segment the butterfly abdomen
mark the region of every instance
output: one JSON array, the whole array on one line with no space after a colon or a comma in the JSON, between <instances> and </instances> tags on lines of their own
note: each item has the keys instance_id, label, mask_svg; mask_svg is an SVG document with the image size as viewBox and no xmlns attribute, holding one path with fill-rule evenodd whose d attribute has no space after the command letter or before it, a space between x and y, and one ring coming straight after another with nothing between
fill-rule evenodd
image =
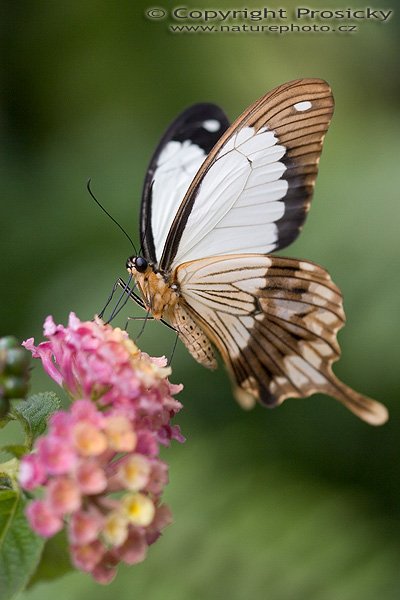
<instances>
[{"instance_id":1,"label":"butterfly abdomen","mask_svg":"<svg viewBox=\"0 0 400 600\"><path fill-rule=\"evenodd\" d=\"M204 366L210 369L217 369L217 364L213 350L210 341L204 332L185 309L182 305L178 304L171 321L178 333L181 340L195 360Z\"/></svg>"}]
</instances>

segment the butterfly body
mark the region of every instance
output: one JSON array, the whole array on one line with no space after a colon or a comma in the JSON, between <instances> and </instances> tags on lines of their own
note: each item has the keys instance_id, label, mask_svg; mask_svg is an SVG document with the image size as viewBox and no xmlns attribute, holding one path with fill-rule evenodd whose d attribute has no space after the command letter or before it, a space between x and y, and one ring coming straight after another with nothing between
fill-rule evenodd
<instances>
[{"instance_id":1,"label":"butterfly body","mask_svg":"<svg viewBox=\"0 0 400 600\"><path fill-rule=\"evenodd\" d=\"M331 365L341 356L336 336L345 321L341 293L323 268L308 261L277 257L273 252L286 246L297 237L308 213L324 139L333 111L333 98L328 83L318 79L302 79L284 84L256 101L230 126L224 113L214 105L195 105L181 114L165 133L151 161L145 182L141 213L141 236L143 257L131 257L127 263L128 270L135 279L146 307L156 319L163 318L170 322L193 357L207 368L216 368L214 346L223 359L234 385L234 394L242 406L251 407L257 400L268 407L279 405L288 397L306 397L318 391L333 396L370 424L382 424L388 417L383 405L349 388L334 375Z\"/></svg>"}]
</instances>

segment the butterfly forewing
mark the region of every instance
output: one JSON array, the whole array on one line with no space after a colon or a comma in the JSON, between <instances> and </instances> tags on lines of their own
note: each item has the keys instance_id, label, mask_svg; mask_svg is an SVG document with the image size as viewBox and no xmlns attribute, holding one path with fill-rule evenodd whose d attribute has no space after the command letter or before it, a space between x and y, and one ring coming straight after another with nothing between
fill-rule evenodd
<instances>
[{"instance_id":1,"label":"butterfly forewing","mask_svg":"<svg viewBox=\"0 0 400 600\"><path fill-rule=\"evenodd\" d=\"M229 125L228 119L222 110L216 105L203 103L194 105L183 112L171 125L165 133L152 157L148 168L143 190L141 209L141 240L144 256L151 263L158 264L167 235L175 215L188 188L196 173L210 151Z\"/></svg>"},{"instance_id":2,"label":"butterfly forewing","mask_svg":"<svg viewBox=\"0 0 400 600\"><path fill-rule=\"evenodd\" d=\"M386 420L386 410L382 405L355 392L337 379L331 369L332 363L339 358L341 353L335 336L345 321L340 292L324 269L310 262L260 255L236 255L198 260L183 264L175 272L181 290L185 309L201 327L219 350L236 385L236 396L243 405L250 406L256 399L269 406L280 404L288 397L306 397L318 391L333 395L366 421L376 424Z\"/></svg>"},{"instance_id":3,"label":"butterfly forewing","mask_svg":"<svg viewBox=\"0 0 400 600\"><path fill-rule=\"evenodd\" d=\"M333 98L329 85L320 79L303 79L280 86L260 99L242 114L220 139L195 176L176 214L166 240L159 269L167 271L184 262L207 256L240 253L268 253L284 247L296 238L306 217L316 177L324 137L333 114Z\"/></svg>"}]
</instances>

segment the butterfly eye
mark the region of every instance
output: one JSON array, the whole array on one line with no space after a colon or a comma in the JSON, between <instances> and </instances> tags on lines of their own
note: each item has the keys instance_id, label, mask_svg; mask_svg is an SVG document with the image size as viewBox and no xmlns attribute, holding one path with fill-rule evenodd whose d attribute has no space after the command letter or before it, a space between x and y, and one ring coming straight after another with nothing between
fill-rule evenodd
<instances>
[{"instance_id":1,"label":"butterfly eye","mask_svg":"<svg viewBox=\"0 0 400 600\"><path fill-rule=\"evenodd\" d=\"M141 273L145 272L148 266L148 264L147 260L142 257L139 256L135 258L134 265L137 271Z\"/></svg>"}]
</instances>

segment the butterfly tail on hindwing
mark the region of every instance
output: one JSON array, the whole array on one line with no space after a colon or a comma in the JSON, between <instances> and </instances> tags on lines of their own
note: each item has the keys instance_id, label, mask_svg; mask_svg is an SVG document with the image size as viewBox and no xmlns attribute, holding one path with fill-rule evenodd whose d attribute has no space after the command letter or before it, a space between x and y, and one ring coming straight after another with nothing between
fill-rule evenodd
<instances>
[{"instance_id":1,"label":"butterfly tail on hindwing","mask_svg":"<svg viewBox=\"0 0 400 600\"><path fill-rule=\"evenodd\" d=\"M358 392L350 387L340 380L331 372L330 383L326 393L338 400L352 412L357 416L366 422L372 425L383 425L388 419L388 412L385 406L373 399Z\"/></svg>"}]
</instances>

